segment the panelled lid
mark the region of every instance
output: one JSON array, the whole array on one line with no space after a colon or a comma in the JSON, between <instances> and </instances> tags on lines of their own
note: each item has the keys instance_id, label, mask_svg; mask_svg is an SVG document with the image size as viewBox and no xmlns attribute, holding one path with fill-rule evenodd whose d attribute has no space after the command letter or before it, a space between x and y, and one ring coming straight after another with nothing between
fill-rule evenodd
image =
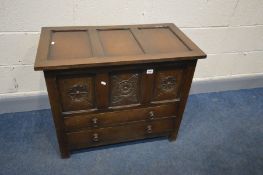
<instances>
[{"instance_id":1,"label":"panelled lid","mask_svg":"<svg viewBox=\"0 0 263 175\"><path fill-rule=\"evenodd\" d=\"M35 70L49 70L75 68L125 64L144 63L181 60L197 59L206 57L206 54L200 49L179 29L173 24L147 24L145 25L108 26L62 27L46 27L42 28L37 54L35 64Z\"/></svg>"}]
</instances>

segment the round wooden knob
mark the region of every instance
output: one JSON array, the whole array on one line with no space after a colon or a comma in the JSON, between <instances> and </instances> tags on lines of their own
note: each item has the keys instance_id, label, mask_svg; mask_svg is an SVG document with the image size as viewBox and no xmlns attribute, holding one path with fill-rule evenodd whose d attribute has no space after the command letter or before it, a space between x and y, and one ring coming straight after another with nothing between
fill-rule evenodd
<instances>
[{"instance_id":1,"label":"round wooden knob","mask_svg":"<svg viewBox=\"0 0 263 175\"><path fill-rule=\"evenodd\" d=\"M152 133L152 126L150 125L148 125L146 129L147 133Z\"/></svg>"},{"instance_id":2,"label":"round wooden knob","mask_svg":"<svg viewBox=\"0 0 263 175\"><path fill-rule=\"evenodd\" d=\"M152 120L154 119L155 115L153 111L150 111L149 114L149 119Z\"/></svg>"},{"instance_id":3,"label":"round wooden knob","mask_svg":"<svg viewBox=\"0 0 263 175\"><path fill-rule=\"evenodd\" d=\"M93 135L93 139L91 139L95 142L98 142L99 141L99 137L97 133L94 133Z\"/></svg>"},{"instance_id":4,"label":"round wooden knob","mask_svg":"<svg viewBox=\"0 0 263 175\"><path fill-rule=\"evenodd\" d=\"M97 127L98 125L98 119L96 117L92 119L92 121L93 127Z\"/></svg>"}]
</instances>

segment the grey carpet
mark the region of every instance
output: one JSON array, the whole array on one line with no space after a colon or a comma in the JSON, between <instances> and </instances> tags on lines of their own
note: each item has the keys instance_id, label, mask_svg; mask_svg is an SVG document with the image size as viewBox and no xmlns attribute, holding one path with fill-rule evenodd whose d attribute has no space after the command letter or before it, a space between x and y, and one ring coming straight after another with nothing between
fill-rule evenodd
<instances>
[{"instance_id":1,"label":"grey carpet","mask_svg":"<svg viewBox=\"0 0 263 175\"><path fill-rule=\"evenodd\" d=\"M216 174L221 175L225 174L246 175L263 175L263 89L258 89L244 90L215 93L192 95L190 96L180 130L178 138L176 142L170 142L165 139L153 139L146 142L141 141L75 152L69 159L61 159L59 156L55 133L50 110L44 110L28 112L4 114L0 116L0 175L6 175L41 174L45 175L50 174L63 175L69 174L80 175L84 174L109 175L126 175L130 174L135 175L139 174L152 175L169 175L173 174L178 175L206 174L212 175Z\"/></svg>"}]
</instances>

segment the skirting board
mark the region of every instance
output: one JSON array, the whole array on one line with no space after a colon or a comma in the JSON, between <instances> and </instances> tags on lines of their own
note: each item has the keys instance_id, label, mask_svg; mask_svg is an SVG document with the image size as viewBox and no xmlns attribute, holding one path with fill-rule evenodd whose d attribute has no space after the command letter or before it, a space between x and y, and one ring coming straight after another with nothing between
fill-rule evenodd
<instances>
[{"instance_id":1,"label":"skirting board","mask_svg":"<svg viewBox=\"0 0 263 175\"><path fill-rule=\"evenodd\" d=\"M258 88L263 87L263 74L253 74L251 75L239 75L223 77L207 78L198 79L194 79L191 89L190 94L207 93L212 92L216 92L232 90L249 89L254 88ZM34 92L20 93L0 94L0 114L6 113L30 111L34 110L49 109L50 107L47 92Z\"/></svg>"}]
</instances>

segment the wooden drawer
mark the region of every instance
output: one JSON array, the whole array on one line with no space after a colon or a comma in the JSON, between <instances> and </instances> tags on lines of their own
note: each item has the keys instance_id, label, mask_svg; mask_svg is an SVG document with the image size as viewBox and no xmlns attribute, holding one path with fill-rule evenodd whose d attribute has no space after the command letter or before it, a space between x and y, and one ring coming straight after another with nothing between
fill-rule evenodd
<instances>
[{"instance_id":1,"label":"wooden drawer","mask_svg":"<svg viewBox=\"0 0 263 175\"><path fill-rule=\"evenodd\" d=\"M90 147L95 146L108 144L121 142L134 140L138 139L149 138L159 136L166 135L173 130L173 123L174 118L168 118L164 119L160 119L153 121L143 122L139 122L129 125L121 125L123 126L105 128L89 130L83 130L83 131L67 133L67 138L70 149L77 149Z\"/></svg>"},{"instance_id":2,"label":"wooden drawer","mask_svg":"<svg viewBox=\"0 0 263 175\"><path fill-rule=\"evenodd\" d=\"M74 131L86 128L94 128L103 127L114 126L122 124L129 122L131 122L143 120L152 120L164 117L174 116L176 115L177 107L177 103L171 103L169 104L145 108L131 109L123 110L119 111L109 112L94 114L78 115L69 117L65 117L65 127L66 131Z\"/></svg>"}]
</instances>

